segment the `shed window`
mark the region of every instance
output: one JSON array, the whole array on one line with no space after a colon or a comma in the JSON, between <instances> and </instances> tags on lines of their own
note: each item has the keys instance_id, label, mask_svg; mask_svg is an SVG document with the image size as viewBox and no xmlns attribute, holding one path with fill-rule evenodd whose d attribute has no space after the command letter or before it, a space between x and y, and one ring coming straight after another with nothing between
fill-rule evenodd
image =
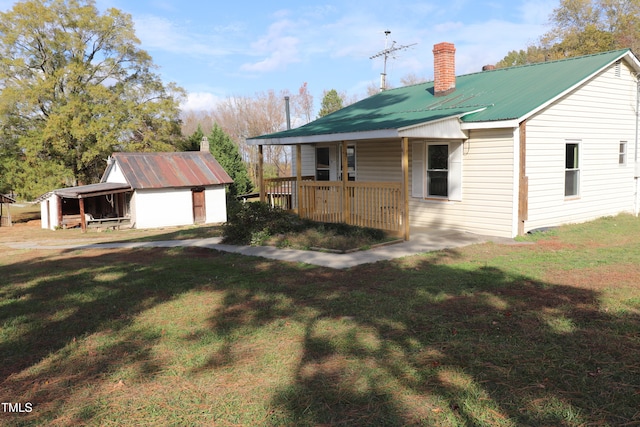
<instances>
[{"instance_id":1,"label":"shed window","mask_svg":"<svg viewBox=\"0 0 640 427\"><path fill-rule=\"evenodd\" d=\"M579 142L566 142L565 159L565 197L579 196L579 179L580 175L579 162Z\"/></svg>"}]
</instances>

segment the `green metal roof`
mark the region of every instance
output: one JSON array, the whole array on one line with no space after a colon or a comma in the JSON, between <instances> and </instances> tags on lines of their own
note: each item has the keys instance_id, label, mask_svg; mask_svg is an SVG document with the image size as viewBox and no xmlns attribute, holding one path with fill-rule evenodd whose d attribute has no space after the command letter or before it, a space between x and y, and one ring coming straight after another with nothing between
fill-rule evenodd
<instances>
[{"instance_id":1,"label":"green metal roof","mask_svg":"<svg viewBox=\"0 0 640 427\"><path fill-rule=\"evenodd\" d=\"M348 106L336 112L294 129L250 138L254 140L300 138L322 135L376 131L388 129L399 129L450 117L462 116L461 121L468 123L520 119L629 53L629 49L625 49L586 56L456 76L456 90L445 96L436 97L433 93L435 83L429 82L385 91Z\"/></svg>"}]
</instances>

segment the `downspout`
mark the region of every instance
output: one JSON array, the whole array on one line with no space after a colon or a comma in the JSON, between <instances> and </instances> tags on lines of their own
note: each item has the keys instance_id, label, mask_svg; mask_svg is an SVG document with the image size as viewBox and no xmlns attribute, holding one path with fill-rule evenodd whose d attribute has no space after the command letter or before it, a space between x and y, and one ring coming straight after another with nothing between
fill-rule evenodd
<instances>
[{"instance_id":1,"label":"downspout","mask_svg":"<svg viewBox=\"0 0 640 427\"><path fill-rule=\"evenodd\" d=\"M640 165L638 162L638 155L640 127L640 73L636 73L636 112L635 135L634 158L634 168L635 166L634 177L635 190L634 211L635 215L637 218L640 210L639 178L640 180Z\"/></svg>"}]
</instances>

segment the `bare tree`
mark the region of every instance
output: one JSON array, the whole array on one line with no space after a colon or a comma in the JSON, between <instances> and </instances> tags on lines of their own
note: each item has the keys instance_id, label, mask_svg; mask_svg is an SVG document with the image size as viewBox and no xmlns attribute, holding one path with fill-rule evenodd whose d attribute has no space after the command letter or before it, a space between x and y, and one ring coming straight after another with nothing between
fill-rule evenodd
<instances>
[{"instance_id":1,"label":"bare tree","mask_svg":"<svg viewBox=\"0 0 640 427\"><path fill-rule=\"evenodd\" d=\"M309 91L307 84L305 81L298 90L298 94L292 97L292 108L295 116L301 119L304 124L308 123L312 121L313 109L313 95Z\"/></svg>"},{"instance_id":2,"label":"bare tree","mask_svg":"<svg viewBox=\"0 0 640 427\"><path fill-rule=\"evenodd\" d=\"M189 110L181 113L181 122L182 120L181 129L183 135L192 135L199 127L205 135L209 134L213 128L215 122L212 111L195 111Z\"/></svg>"},{"instance_id":3,"label":"bare tree","mask_svg":"<svg viewBox=\"0 0 640 427\"><path fill-rule=\"evenodd\" d=\"M408 86L423 83L427 81L426 78L422 77L419 76L414 73L409 73L406 75L400 80L403 86Z\"/></svg>"},{"instance_id":4,"label":"bare tree","mask_svg":"<svg viewBox=\"0 0 640 427\"><path fill-rule=\"evenodd\" d=\"M275 92L271 90L266 92L256 93L254 97L230 97L217 105L213 115L214 121L237 143L243 159L247 164L251 179L255 184L258 180L258 149L254 146L249 146L246 142L247 138L277 132L285 129L286 118L285 113L284 97L289 95L288 91ZM288 147L280 146L264 146L265 176L283 176L289 174L291 167Z\"/></svg>"}]
</instances>

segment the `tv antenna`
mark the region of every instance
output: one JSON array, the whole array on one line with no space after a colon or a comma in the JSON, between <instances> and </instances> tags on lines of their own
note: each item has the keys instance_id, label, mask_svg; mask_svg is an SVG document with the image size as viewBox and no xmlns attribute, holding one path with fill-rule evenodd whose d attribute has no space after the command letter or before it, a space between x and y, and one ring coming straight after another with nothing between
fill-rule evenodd
<instances>
[{"instance_id":1,"label":"tv antenna","mask_svg":"<svg viewBox=\"0 0 640 427\"><path fill-rule=\"evenodd\" d=\"M386 90L386 74L387 60L390 56L395 59L394 52L406 49L417 44L415 43L408 45L404 45L396 46L396 41L392 41L391 46L388 46L389 36L391 31L387 30L384 31L385 35L385 49L370 57L370 59L376 59L374 58L384 57L384 65L383 72L380 76L380 92Z\"/></svg>"}]
</instances>

